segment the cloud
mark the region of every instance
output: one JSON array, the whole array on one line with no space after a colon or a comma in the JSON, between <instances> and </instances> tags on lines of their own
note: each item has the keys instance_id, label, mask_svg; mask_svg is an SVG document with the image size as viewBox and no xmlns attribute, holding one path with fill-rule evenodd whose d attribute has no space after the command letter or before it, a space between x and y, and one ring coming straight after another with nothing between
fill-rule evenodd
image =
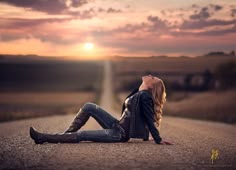
<instances>
[{"instance_id":1,"label":"cloud","mask_svg":"<svg viewBox=\"0 0 236 170\"><path fill-rule=\"evenodd\" d=\"M26 8L37 11L45 12L51 14L53 14L60 13L66 9L67 9L67 5L66 5L65 1L57 0L1 0L1 3L3 3L3 2L14 6Z\"/></svg>"},{"instance_id":2,"label":"cloud","mask_svg":"<svg viewBox=\"0 0 236 170\"><path fill-rule=\"evenodd\" d=\"M98 9L98 12L102 12L111 13L121 13L122 11L123 10L119 9L112 8L111 7L107 9L101 8Z\"/></svg>"},{"instance_id":3,"label":"cloud","mask_svg":"<svg viewBox=\"0 0 236 170\"><path fill-rule=\"evenodd\" d=\"M120 9L116 9L111 7L107 9L101 8L99 8L96 12L93 8L87 9L89 10L79 11L71 10L71 7L76 8L80 7L89 3L92 0L72 0L68 1L62 0L1 0L0 3L4 3L18 7L20 7L36 11L44 12L48 14L66 14L75 16L79 16L83 19L84 18L90 18L94 17L97 13L97 12L116 13L120 13L123 11Z\"/></svg>"},{"instance_id":4,"label":"cloud","mask_svg":"<svg viewBox=\"0 0 236 170\"><path fill-rule=\"evenodd\" d=\"M69 11L70 6L75 7L79 7L88 3L88 0L71 0L71 5L69 5L63 0L1 0L0 3L4 3L18 7L26 8L30 9L34 11L38 11L43 12L50 14L61 14Z\"/></svg>"},{"instance_id":5,"label":"cloud","mask_svg":"<svg viewBox=\"0 0 236 170\"><path fill-rule=\"evenodd\" d=\"M18 29L10 29L12 30L2 29L0 31L0 41L5 42L6 42L23 39L37 39L41 41L42 42L49 42L53 44L60 44L65 45L69 44L72 45L83 40L84 38L84 36L82 35L86 34L86 33L79 31L74 30L68 31L63 31L63 35L61 31L64 29L61 29L47 30L47 27L30 27L28 30L27 28L16 30Z\"/></svg>"},{"instance_id":6,"label":"cloud","mask_svg":"<svg viewBox=\"0 0 236 170\"><path fill-rule=\"evenodd\" d=\"M71 6L76 8L86 4L88 3L88 0L71 0Z\"/></svg>"},{"instance_id":7,"label":"cloud","mask_svg":"<svg viewBox=\"0 0 236 170\"><path fill-rule=\"evenodd\" d=\"M133 24L126 24L125 26L119 27L115 29L113 29L113 32L120 32L131 33L135 33L137 31L145 31L144 29L148 27L147 23L141 22L143 23Z\"/></svg>"},{"instance_id":8,"label":"cloud","mask_svg":"<svg viewBox=\"0 0 236 170\"><path fill-rule=\"evenodd\" d=\"M223 6L216 4L209 4L208 7L215 11L219 11L223 9Z\"/></svg>"},{"instance_id":9,"label":"cloud","mask_svg":"<svg viewBox=\"0 0 236 170\"><path fill-rule=\"evenodd\" d=\"M15 18L7 18L9 19L0 18L0 40L3 41L7 42L8 41L12 41L20 39L25 39L36 38L44 42L51 42L55 44L72 44L78 41L81 36L78 36L81 32L71 32L65 29L56 26L62 24L67 24L66 22L75 19L72 17L68 17L66 18L45 18L37 19ZM50 24L54 24L55 29L50 29L49 23ZM74 34L79 37L72 36L70 36Z\"/></svg>"},{"instance_id":10,"label":"cloud","mask_svg":"<svg viewBox=\"0 0 236 170\"><path fill-rule=\"evenodd\" d=\"M200 7L196 4L192 4L192 6L190 7L194 8L198 8Z\"/></svg>"},{"instance_id":11,"label":"cloud","mask_svg":"<svg viewBox=\"0 0 236 170\"><path fill-rule=\"evenodd\" d=\"M68 14L66 18L47 18L37 19L15 18L0 18L0 33L3 41L10 41L15 39L28 38L36 38L42 41L49 42L56 44L72 44L78 42L80 37L86 37L86 35L92 36L97 41L105 46L121 46L125 48L125 45L132 45L128 43L135 43L138 41L147 41L151 38L156 39L179 37L210 36L219 36L232 33L235 33L235 29L236 19L227 20L221 19L211 19L212 13L213 12L219 11L226 6L212 5L213 4L201 7L196 5L191 6L190 9L194 8L196 11L193 15L191 10L184 9L180 11L176 11L184 14L188 14L186 18L174 24L175 20L171 20L167 17L160 18L161 15L147 15L145 21L139 20L134 23L127 21L126 23L111 29L107 28L105 24L83 29L82 25L80 30L71 29L71 27L66 27L61 29L56 26L67 24L68 21L79 19L88 19L96 16L100 13L119 13L123 12L122 10L113 8L92 8L81 11L71 11L67 10L66 13ZM71 3L70 6L75 5L73 6L85 5L80 0L81 4L76 4L77 2ZM168 10L161 12L164 15L168 15ZM76 22L72 22L69 24L73 24ZM211 28L215 27L214 30Z\"/></svg>"},{"instance_id":12,"label":"cloud","mask_svg":"<svg viewBox=\"0 0 236 170\"><path fill-rule=\"evenodd\" d=\"M190 15L189 18L193 20L202 20L210 18L213 14L214 16L214 13L219 11L223 9L224 7L220 5L216 4L210 4L206 6L202 7L199 6L195 4L194 4L190 7L195 10L194 13L195 14Z\"/></svg>"},{"instance_id":13,"label":"cloud","mask_svg":"<svg viewBox=\"0 0 236 170\"><path fill-rule=\"evenodd\" d=\"M168 21L164 20L157 16L155 16L149 15L151 16L147 16L147 20L144 22L137 24L127 24L124 26L108 31L100 32L95 32L98 34L102 36L110 35L114 35L122 33L127 33L125 37L142 37L142 35L151 35L158 38L159 37L165 36L169 37L174 36L209 36L220 36L231 33L236 33L236 19L229 20L217 19L199 20L195 20L189 19L184 21L182 24L178 25L177 24L173 25L169 24ZM211 30L207 29L212 27L216 27L215 28L214 30L210 29ZM133 36L128 36L128 34L132 35ZM139 34L142 33L141 35Z\"/></svg>"},{"instance_id":14,"label":"cloud","mask_svg":"<svg viewBox=\"0 0 236 170\"><path fill-rule=\"evenodd\" d=\"M201 7L198 5L193 4L190 9L194 10L194 14L190 14L188 18L183 18L182 22L180 23L175 24L172 28L173 28L170 32L171 34L176 36L181 35L189 35L200 36L198 35L207 36L219 36L231 33L236 33L235 27L236 23L236 19L228 19L212 17L216 12L218 12L223 9L228 9L228 6L223 6L216 4L211 4ZM231 9L231 17L233 14L233 9ZM219 13L218 16L220 15Z\"/></svg>"},{"instance_id":15,"label":"cloud","mask_svg":"<svg viewBox=\"0 0 236 170\"><path fill-rule=\"evenodd\" d=\"M194 21L190 20L184 21L182 25L181 24L180 29L193 29L191 30L198 29L202 29L207 27L216 26L225 26L233 24L236 24L236 20L232 19L234 20L225 20L213 19L211 20L202 20Z\"/></svg>"},{"instance_id":16,"label":"cloud","mask_svg":"<svg viewBox=\"0 0 236 170\"><path fill-rule=\"evenodd\" d=\"M92 8L89 8L91 9L80 11L68 11L67 14L73 16L75 20L76 19L83 19L81 20L86 19L90 19L96 16L97 16L97 12Z\"/></svg>"},{"instance_id":17,"label":"cloud","mask_svg":"<svg viewBox=\"0 0 236 170\"><path fill-rule=\"evenodd\" d=\"M197 33L195 33L195 35L210 36L220 36L232 33L236 33L236 25L233 26L233 27L221 30L217 30L205 31Z\"/></svg>"},{"instance_id":18,"label":"cloud","mask_svg":"<svg viewBox=\"0 0 236 170\"><path fill-rule=\"evenodd\" d=\"M59 23L72 20L74 19L71 17L68 18L42 18L36 19L18 18L0 18L0 23L4 23L5 24L0 24L2 30L4 28L7 29L17 29L33 27L48 23Z\"/></svg>"},{"instance_id":19,"label":"cloud","mask_svg":"<svg viewBox=\"0 0 236 170\"><path fill-rule=\"evenodd\" d=\"M119 9L109 8L107 9L107 13L118 13L123 12Z\"/></svg>"},{"instance_id":20,"label":"cloud","mask_svg":"<svg viewBox=\"0 0 236 170\"><path fill-rule=\"evenodd\" d=\"M115 34L124 33L128 33L132 35L134 35L138 32L144 34L145 32L150 33L158 33L165 32L170 29L169 28L167 25L166 21L165 21L161 19L157 16L155 16L149 15L151 16L147 16L146 21L134 24L131 24L129 23L110 30L95 31L93 32L95 36L102 36Z\"/></svg>"},{"instance_id":21,"label":"cloud","mask_svg":"<svg viewBox=\"0 0 236 170\"><path fill-rule=\"evenodd\" d=\"M161 19L157 16L153 16L151 15L147 17L147 20L152 23L152 25L149 30L151 31L166 32L169 28L167 24L167 21Z\"/></svg>"},{"instance_id":22,"label":"cloud","mask_svg":"<svg viewBox=\"0 0 236 170\"><path fill-rule=\"evenodd\" d=\"M189 18L193 20L201 20L206 19L210 17L210 14L208 10L208 7L204 7L200 10L201 11L195 14L192 15L191 14Z\"/></svg>"},{"instance_id":23,"label":"cloud","mask_svg":"<svg viewBox=\"0 0 236 170\"><path fill-rule=\"evenodd\" d=\"M29 35L25 34L24 35L21 31L20 33L18 32L4 31L2 34L0 30L0 42L5 42L12 41L20 39L29 39L30 37Z\"/></svg>"},{"instance_id":24,"label":"cloud","mask_svg":"<svg viewBox=\"0 0 236 170\"><path fill-rule=\"evenodd\" d=\"M231 9L231 16L234 17L236 16L236 9Z\"/></svg>"}]
</instances>

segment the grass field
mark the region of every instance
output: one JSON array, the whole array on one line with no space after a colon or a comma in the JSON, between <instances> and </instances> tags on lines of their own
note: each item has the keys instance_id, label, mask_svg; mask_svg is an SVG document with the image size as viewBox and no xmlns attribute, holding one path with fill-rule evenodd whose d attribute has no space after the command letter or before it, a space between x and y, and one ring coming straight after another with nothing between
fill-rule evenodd
<instances>
[{"instance_id":1,"label":"grass field","mask_svg":"<svg viewBox=\"0 0 236 170\"><path fill-rule=\"evenodd\" d=\"M55 92L44 92L38 93L34 92L24 92L26 93L18 92L12 93L0 93L0 121L5 121L21 119L25 118L45 116L59 114L75 114L85 103L90 101L95 103L96 93L92 92L65 92L61 93Z\"/></svg>"},{"instance_id":2,"label":"grass field","mask_svg":"<svg viewBox=\"0 0 236 170\"><path fill-rule=\"evenodd\" d=\"M220 121L228 123L236 123L236 107L235 103L236 99L236 90L228 90L226 91L216 91L197 93L189 97L179 101L171 101L167 102L165 107L163 111L168 115L176 116L180 116L199 119L208 120Z\"/></svg>"},{"instance_id":3,"label":"grass field","mask_svg":"<svg viewBox=\"0 0 236 170\"><path fill-rule=\"evenodd\" d=\"M55 92L82 91L94 91L98 90L102 77L103 71L103 63L99 61L74 61L76 62L68 61L41 61L29 62L24 61L20 62L0 62L0 92L11 92L16 91L39 92L39 91L43 92L47 91L50 92L54 91Z\"/></svg>"},{"instance_id":4,"label":"grass field","mask_svg":"<svg viewBox=\"0 0 236 170\"><path fill-rule=\"evenodd\" d=\"M98 102L98 98L100 94L101 84L103 77L103 63L99 61L78 61L36 60L13 60L9 59L9 60L0 61L0 121L5 121L14 120L32 117L47 116L47 115L76 113L85 102Z\"/></svg>"}]
</instances>

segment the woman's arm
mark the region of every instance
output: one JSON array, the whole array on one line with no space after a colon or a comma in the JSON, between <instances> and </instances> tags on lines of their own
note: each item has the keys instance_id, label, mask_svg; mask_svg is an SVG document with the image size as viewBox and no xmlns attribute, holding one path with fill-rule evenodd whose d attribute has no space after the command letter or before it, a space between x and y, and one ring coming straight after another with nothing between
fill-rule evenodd
<instances>
[{"instance_id":1,"label":"woman's arm","mask_svg":"<svg viewBox=\"0 0 236 170\"><path fill-rule=\"evenodd\" d=\"M144 117L147 124L150 132L151 132L152 136L153 137L149 137L149 140L153 140L158 144L171 145L175 144L169 141L165 140L163 140L160 136L160 134L154 123L154 106L153 102L152 97L146 94L142 94L144 95L141 95L141 109L142 107Z\"/></svg>"},{"instance_id":2,"label":"woman's arm","mask_svg":"<svg viewBox=\"0 0 236 170\"><path fill-rule=\"evenodd\" d=\"M161 144L162 138L160 136L159 132L154 123L154 106L153 101L151 96L145 93L142 93L141 96L141 108L143 112L143 114L145 121L147 124L150 132L152 136L155 141L156 142L154 143Z\"/></svg>"}]
</instances>

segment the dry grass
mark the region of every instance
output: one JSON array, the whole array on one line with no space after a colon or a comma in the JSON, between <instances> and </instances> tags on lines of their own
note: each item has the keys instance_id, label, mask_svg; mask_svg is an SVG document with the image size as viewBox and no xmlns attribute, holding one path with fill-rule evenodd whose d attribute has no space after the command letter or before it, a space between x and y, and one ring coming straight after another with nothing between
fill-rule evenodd
<instances>
[{"instance_id":1,"label":"dry grass","mask_svg":"<svg viewBox=\"0 0 236 170\"><path fill-rule=\"evenodd\" d=\"M167 101L163 111L168 115L179 116L187 117L192 118L208 120L220 121L228 123L235 123L236 121L236 107L235 103L236 99L236 90L226 90L228 91L214 92L205 92L196 94L191 97L176 102L172 101Z\"/></svg>"},{"instance_id":2,"label":"dry grass","mask_svg":"<svg viewBox=\"0 0 236 170\"><path fill-rule=\"evenodd\" d=\"M41 92L43 93L29 92L24 93L22 92L16 92L12 93L0 93L0 121L5 121L26 118L44 116L57 114L61 114L76 113L83 104L87 102L94 102L95 100L96 93L92 92L65 92L61 93L55 92Z\"/></svg>"}]
</instances>

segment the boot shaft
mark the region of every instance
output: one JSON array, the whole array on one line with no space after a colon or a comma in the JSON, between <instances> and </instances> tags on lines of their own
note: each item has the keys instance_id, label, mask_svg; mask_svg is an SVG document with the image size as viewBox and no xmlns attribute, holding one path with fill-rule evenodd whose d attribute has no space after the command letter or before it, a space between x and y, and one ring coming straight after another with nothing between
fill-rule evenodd
<instances>
[{"instance_id":1,"label":"boot shaft","mask_svg":"<svg viewBox=\"0 0 236 170\"><path fill-rule=\"evenodd\" d=\"M89 113L85 112L81 109L79 111L74 118L73 121L69 127L64 133L75 132L79 130L88 120L90 116Z\"/></svg>"},{"instance_id":2,"label":"boot shaft","mask_svg":"<svg viewBox=\"0 0 236 170\"><path fill-rule=\"evenodd\" d=\"M62 133L50 134L37 132L34 128L31 127L30 130L30 137L34 140L36 144L43 144L44 142L53 143L78 143L79 141L76 133Z\"/></svg>"},{"instance_id":3,"label":"boot shaft","mask_svg":"<svg viewBox=\"0 0 236 170\"><path fill-rule=\"evenodd\" d=\"M46 139L46 142L51 143L77 143L80 141L77 138L77 137L76 133L68 133L58 134L60 133L54 134L49 134L44 133L40 134Z\"/></svg>"}]
</instances>

